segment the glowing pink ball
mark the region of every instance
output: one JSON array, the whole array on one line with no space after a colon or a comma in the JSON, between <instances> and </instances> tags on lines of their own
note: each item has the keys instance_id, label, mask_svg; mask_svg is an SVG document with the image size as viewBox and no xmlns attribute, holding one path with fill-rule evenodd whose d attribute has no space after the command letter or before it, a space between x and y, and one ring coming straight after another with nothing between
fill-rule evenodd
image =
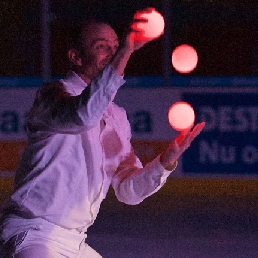
<instances>
[{"instance_id":1,"label":"glowing pink ball","mask_svg":"<svg viewBox=\"0 0 258 258\"><path fill-rule=\"evenodd\" d=\"M178 131L182 131L190 129L194 124L195 118L195 114L193 109L191 105L186 102L180 102L182 101L174 103L169 109L168 114L169 125L170 123L171 127Z\"/></svg>"},{"instance_id":2,"label":"glowing pink ball","mask_svg":"<svg viewBox=\"0 0 258 258\"><path fill-rule=\"evenodd\" d=\"M176 70L181 73L189 73L193 71L196 67L198 62L198 56L196 50L191 46L186 44L182 44L174 49L172 53L172 64L175 69Z\"/></svg>"},{"instance_id":3,"label":"glowing pink ball","mask_svg":"<svg viewBox=\"0 0 258 258\"><path fill-rule=\"evenodd\" d=\"M135 14L134 19L145 19L148 21L146 22L137 22L133 24L132 28L138 30L142 30L142 33L136 35L135 40L140 41L147 40L151 40L157 38L163 34L165 25L164 19L162 15L157 11L153 8L148 8L148 9L144 11L140 11Z\"/></svg>"}]
</instances>

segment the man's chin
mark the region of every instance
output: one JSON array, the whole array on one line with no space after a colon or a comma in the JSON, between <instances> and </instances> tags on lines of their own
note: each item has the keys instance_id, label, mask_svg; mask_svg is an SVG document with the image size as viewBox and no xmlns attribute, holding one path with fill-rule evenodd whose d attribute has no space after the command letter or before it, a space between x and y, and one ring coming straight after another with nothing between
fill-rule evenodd
<instances>
[{"instance_id":1,"label":"man's chin","mask_svg":"<svg viewBox=\"0 0 258 258\"><path fill-rule=\"evenodd\" d=\"M102 60L104 61L100 62L100 66L104 68L103 69L109 64L110 64L110 60Z\"/></svg>"},{"instance_id":2,"label":"man's chin","mask_svg":"<svg viewBox=\"0 0 258 258\"><path fill-rule=\"evenodd\" d=\"M102 72L105 68L108 64L109 66L109 63L104 63L106 64L101 64L98 69L99 72Z\"/></svg>"}]
</instances>

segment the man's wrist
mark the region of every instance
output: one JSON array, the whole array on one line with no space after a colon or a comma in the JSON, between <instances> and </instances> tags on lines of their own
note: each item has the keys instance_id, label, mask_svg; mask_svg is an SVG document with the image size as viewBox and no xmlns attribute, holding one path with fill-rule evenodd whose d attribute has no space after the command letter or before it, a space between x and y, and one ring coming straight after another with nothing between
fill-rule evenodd
<instances>
[{"instance_id":1,"label":"man's wrist","mask_svg":"<svg viewBox=\"0 0 258 258\"><path fill-rule=\"evenodd\" d=\"M176 161L172 164L167 165L169 166L164 166L161 164L164 168L165 169L169 171L173 171L176 167L177 165L177 161Z\"/></svg>"},{"instance_id":2,"label":"man's wrist","mask_svg":"<svg viewBox=\"0 0 258 258\"><path fill-rule=\"evenodd\" d=\"M120 48L122 49L119 49L114 57L113 62L112 60L111 64L113 68L119 75L123 76L124 74L124 70L126 66L132 52L125 48Z\"/></svg>"},{"instance_id":3,"label":"man's wrist","mask_svg":"<svg viewBox=\"0 0 258 258\"><path fill-rule=\"evenodd\" d=\"M173 162L165 162L165 158L164 155L166 154L162 153L160 156L160 163L163 167L165 169L171 171L175 169L177 165L177 160L176 160Z\"/></svg>"}]
</instances>

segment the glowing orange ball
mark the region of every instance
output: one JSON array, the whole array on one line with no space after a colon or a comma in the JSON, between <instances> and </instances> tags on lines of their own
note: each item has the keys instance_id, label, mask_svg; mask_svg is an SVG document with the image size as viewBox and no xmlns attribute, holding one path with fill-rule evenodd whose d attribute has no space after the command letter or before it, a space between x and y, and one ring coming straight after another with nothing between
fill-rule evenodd
<instances>
[{"instance_id":1,"label":"glowing orange ball","mask_svg":"<svg viewBox=\"0 0 258 258\"><path fill-rule=\"evenodd\" d=\"M175 69L176 70L181 73L189 73L193 71L196 68L198 60L198 56L196 50L191 46L186 44L182 44L174 49L172 53L172 64Z\"/></svg>"},{"instance_id":2,"label":"glowing orange ball","mask_svg":"<svg viewBox=\"0 0 258 258\"><path fill-rule=\"evenodd\" d=\"M149 8L145 11L140 11L135 14L134 19L138 20L142 19L146 19L148 21L144 22L138 22L134 23L132 27L133 29L142 31L142 33L136 35L135 40L140 41L147 40L151 40L157 38L163 34L165 25L164 19L162 15L153 8Z\"/></svg>"},{"instance_id":3,"label":"glowing orange ball","mask_svg":"<svg viewBox=\"0 0 258 258\"><path fill-rule=\"evenodd\" d=\"M182 131L190 129L193 125L195 120L195 114L193 109L191 105L186 102L176 102L169 108L168 117L169 123L171 126L173 128L178 131Z\"/></svg>"}]
</instances>

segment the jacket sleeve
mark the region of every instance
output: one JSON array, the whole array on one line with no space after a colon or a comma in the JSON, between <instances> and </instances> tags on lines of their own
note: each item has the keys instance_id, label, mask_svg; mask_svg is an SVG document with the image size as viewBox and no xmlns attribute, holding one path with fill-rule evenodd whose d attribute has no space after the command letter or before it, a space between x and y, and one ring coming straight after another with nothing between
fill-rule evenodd
<instances>
[{"instance_id":1,"label":"jacket sleeve","mask_svg":"<svg viewBox=\"0 0 258 258\"><path fill-rule=\"evenodd\" d=\"M66 91L64 84L60 81L43 85L38 91L33 105L30 111L28 119L28 127L30 131L46 131L56 133L61 133L74 134L79 133L85 130L89 130L97 124L101 118L104 111L113 98L113 97L117 90L124 82L121 76L117 75L111 66L107 66L103 71L101 75L96 78L83 90L81 94L77 96L73 96Z\"/></svg>"},{"instance_id":2,"label":"jacket sleeve","mask_svg":"<svg viewBox=\"0 0 258 258\"><path fill-rule=\"evenodd\" d=\"M132 146L130 142L131 137L131 133L130 126L128 120L126 120L128 124L123 127L128 129L123 131L124 136L122 141L125 151L125 153L118 166L112 180L112 186L115 192L115 194L118 200L127 204L134 205L138 204L144 200L144 199L158 191L165 183L168 177L172 172L165 169L160 163L159 156L158 156L152 161L143 167L139 159L135 154L133 150Z\"/></svg>"},{"instance_id":3,"label":"jacket sleeve","mask_svg":"<svg viewBox=\"0 0 258 258\"><path fill-rule=\"evenodd\" d=\"M134 205L138 204L148 197L157 192L165 183L168 177L172 171L165 170L162 166L159 161L159 155L152 162L148 163L145 167L141 168L134 166L129 166L128 160L124 160L118 169L119 170L116 174L112 181L112 185L114 189L115 193L118 200L127 204ZM133 157L129 157L126 159L134 159Z\"/></svg>"}]
</instances>

